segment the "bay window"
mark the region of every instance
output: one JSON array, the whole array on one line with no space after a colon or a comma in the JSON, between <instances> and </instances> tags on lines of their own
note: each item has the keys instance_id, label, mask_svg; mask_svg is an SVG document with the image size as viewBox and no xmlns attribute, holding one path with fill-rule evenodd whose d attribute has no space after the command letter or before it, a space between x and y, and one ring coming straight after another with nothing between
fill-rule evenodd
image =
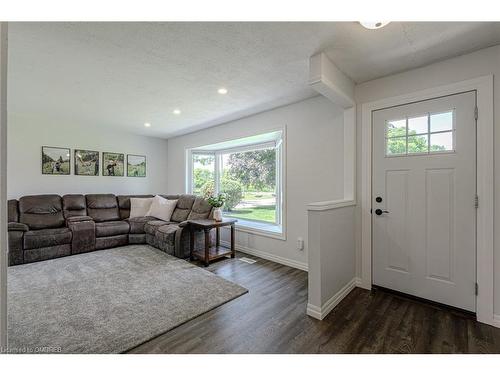
<instances>
[{"instance_id":1,"label":"bay window","mask_svg":"<svg viewBox=\"0 0 500 375\"><path fill-rule=\"evenodd\" d=\"M226 194L226 201L222 211L224 216L238 219L237 227L281 236L283 232L283 168L282 164L283 158L282 130L269 133L213 144L188 150L187 181L187 192L203 196L215 195L221 193Z\"/></svg>"}]
</instances>

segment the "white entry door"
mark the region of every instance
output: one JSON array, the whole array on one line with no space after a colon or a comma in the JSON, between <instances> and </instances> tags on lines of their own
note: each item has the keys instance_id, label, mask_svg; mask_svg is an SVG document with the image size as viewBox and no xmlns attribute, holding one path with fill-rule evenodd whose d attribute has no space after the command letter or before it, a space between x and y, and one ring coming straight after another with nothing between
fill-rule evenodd
<instances>
[{"instance_id":1,"label":"white entry door","mask_svg":"<svg viewBox=\"0 0 500 375\"><path fill-rule=\"evenodd\" d=\"M373 112L372 220L373 236L373 284L470 311L475 311L476 255L476 125L475 115L476 95L473 91L380 110Z\"/></svg>"}]
</instances>

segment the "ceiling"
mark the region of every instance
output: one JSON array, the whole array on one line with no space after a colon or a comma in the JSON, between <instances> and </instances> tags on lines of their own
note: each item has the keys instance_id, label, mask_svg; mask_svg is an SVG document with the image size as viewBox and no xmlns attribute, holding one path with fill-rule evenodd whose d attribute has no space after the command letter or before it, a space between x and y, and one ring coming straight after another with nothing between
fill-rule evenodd
<instances>
[{"instance_id":1,"label":"ceiling","mask_svg":"<svg viewBox=\"0 0 500 375\"><path fill-rule=\"evenodd\" d=\"M380 30L366 30L356 22L317 23L9 23L8 113L63 119L70 126L96 126L165 138L211 126L314 96L315 92L308 87L308 57L323 50L340 69L358 83L410 69L500 43L500 23L408 23L394 22ZM226 96L216 93L221 86L230 90ZM172 113L176 107L183 111L179 116ZM152 123L150 129L143 126L144 122Z\"/></svg>"}]
</instances>

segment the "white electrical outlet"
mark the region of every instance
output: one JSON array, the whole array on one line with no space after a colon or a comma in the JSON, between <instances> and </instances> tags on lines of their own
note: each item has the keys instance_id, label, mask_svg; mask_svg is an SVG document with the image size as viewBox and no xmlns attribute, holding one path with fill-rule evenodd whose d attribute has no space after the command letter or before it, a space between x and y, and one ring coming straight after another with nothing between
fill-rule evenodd
<instances>
[{"instance_id":1,"label":"white electrical outlet","mask_svg":"<svg viewBox=\"0 0 500 375\"><path fill-rule=\"evenodd\" d=\"M301 251L304 250L304 241L302 237L298 237L297 242L297 249Z\"/></svg>"}]
</instances>

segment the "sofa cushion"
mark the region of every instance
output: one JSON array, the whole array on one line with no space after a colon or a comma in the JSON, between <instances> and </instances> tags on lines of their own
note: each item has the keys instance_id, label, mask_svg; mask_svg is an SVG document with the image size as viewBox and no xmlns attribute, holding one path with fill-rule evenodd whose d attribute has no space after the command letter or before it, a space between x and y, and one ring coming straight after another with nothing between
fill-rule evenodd
<instances>
[{"instance_id":1,"label":"sofa cushion","mask_svg":"<svg viewBox=\"0 0 500 375\"><path fill-rule=\"evenodd\" d=\"M155 196L151 195L121 195L117 196L118 205L119 209L120 219L125 220L123 219L129 218L131 205L130 207L130 198L152 198Z\"/></svg>"},{"instance_id":2,"label":"sofa cushion","mask_svg":"<svg viewBox=\"0 0 500 375\"><path fill-rule=\"evenodd\" d=\"M86 201L85 196L80 194L69 194L62 197L63 207L63 214L66 219L70 217L77 216L87 216Z\"/></svg>"},{"instance_id":3,"label":"sofa cushion","mask_svg":"<svg viewBox=\"0 0 500 375\"><path fill-rule=\"evenodd\" d=\"M31 230L24 233L24 250L41 248L61 245L70 244L72 237L72 232L67 228L53 228L49 229Z\"/></svg>"},{"instance_id":4,"label":"sofa cushion","mask_svg":"<svg viewBox=\"0 0 500 375\"><path fill-rule=\"evenodd\" d=\"M92 217L96 222L115 221L120 220L118 205L117 200L115 195L111 194L90 194L86 195L87 215Z\"/></svg>"},{"instance_id":5,"label":"sofa cushion","mask_svg":"<svg viewBox=\"0 0 500 375\"><path fill-rule=\"evenodd\" d=\"M17 222L19 221L18 202L17 200L13 199L12 200L8 200L8 222Z\"/></svg>"},{"instance_id":6,"label":"sofa cushion","mask_svg":"<svg viewBox=\"0 0 500 375\"><path fill-rule=\"evenodd\" d=\"M153 217L147 216L142 216L144 217L139 217L131 218L127 219L128 222L130 226L130 230L129 233L132 234L142 234L146 233L144 227L147 222L157 220Z\"/></svg>"},{"instance_id":7,"label":"sofa cushion","mask_svg":"<svg viewBox=\"0 0 500 375\"><path fill-rule=\"evenodd\" d=\"M162 197L166 199L173 200L178 200L180 196L180 195L176 194L178 195L168 195L158 194Z\"/></svg>"},{"instance_id":8,"label":"sofa cushion","mask_svg":"<svg viewBox=\"0 0 500 375\"><path fill-rule=\"evenodd\" d=\"M105 222L100 222L95 224L96 237L107 237L125 234L129 234L129 229L130 227L127 221L109 221Z\"/></svg>"},{"instance_id":9,"label":"sofa cushion","mask_svg":"<svg viewBox=\"0 0 500 375\"><path fill-rule=\"evenodd\" d=\"M187 220L206 219L209 217L212 207L208 202L207 200L201 197L196 197L196 198L192 207L192 209L188 216Z\"/></svg>"},{"instance_id":10,"label":"sofa cushion","mask_svg":"<svg viewBox=\"0 0 500 375\"><path fill-rule=\"evenodd\" d=\"M62 211L62 201L60 195L39 195L35 196L24 196L19 199L19 221L29 226L29 228L33 230L51 228L56 228L64 226L64 219Z\"/></svg>"},{"instance_id":11,"label":"sofa cushion","mask_svg":"<svg viewBox=\"0 0 500 375\"><path fill-rule=\"evenodd\" d=\"M190 195L184 194L186 195L180 195L177 202L177 205L171 217L171 222L180 222L185 221L188 217L191 210L196 197L195 195Z\"/></svg>"},{"instance_id":12,"label":"sofa cushion","mask_svg":"<svg viewBox=\"0 0 500 375\"><path fill-rule=\"evenodd\" d=\"M146 234L155 235L156 232L159 227L169 224L170 223L162 220L154 220L147 222L144 226L144 230Z\"/></svg>"}]
</instances>

